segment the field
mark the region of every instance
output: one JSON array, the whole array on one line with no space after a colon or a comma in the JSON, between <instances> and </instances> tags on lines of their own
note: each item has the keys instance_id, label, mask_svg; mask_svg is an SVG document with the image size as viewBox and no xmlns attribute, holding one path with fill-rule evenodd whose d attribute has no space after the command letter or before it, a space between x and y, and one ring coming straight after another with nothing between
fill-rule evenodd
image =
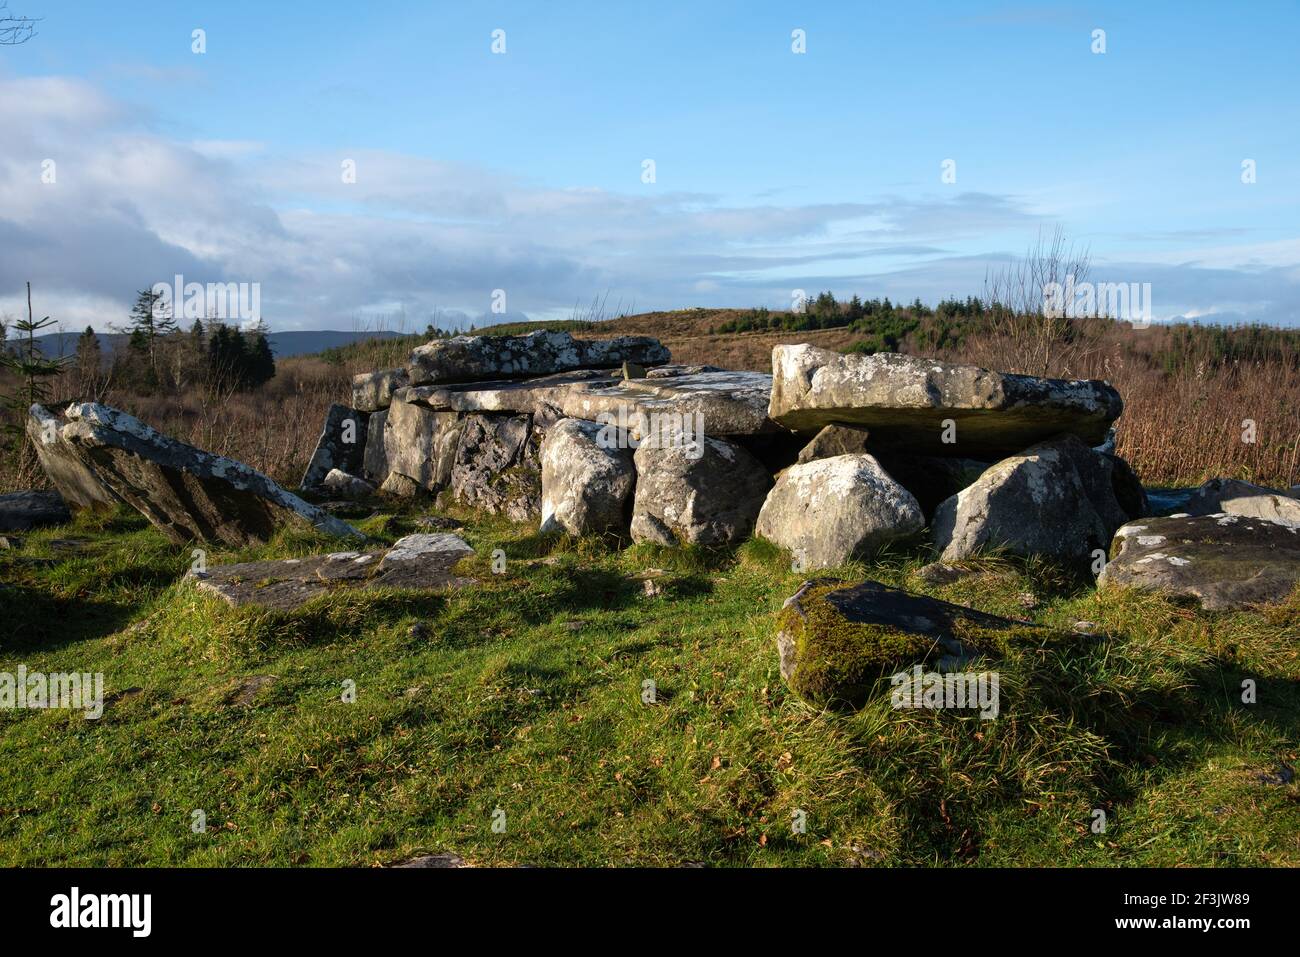
<instances>
[{"instance_id":1,"label":"field","mask_svg":"<svg viewBox=\"0 0 1300 957\"><path fill-rule=\"evenodd\" d=\"M836 570L846 579L866 576L1068 630L1080 619L1096 622L1098 635L1021 649L1000 664L1002 714L988 723L968 712L891 710L887 694L856 715L814 711L788 694L779 676L772 632L777 610L801 579L773 548L755 540L734 551L664 550L611 542L541 538L527 528L473 518L462 532L478 553L469 562L482 584L451 595L333 593L291 614L235 610L181 580L193 557L130 514L29 534L18 548L0 552L0 670L104 672L108 702L98 721L65 711L0 711L0 865L388 865L425 852L455 852L472 865L865 866L885 865L1300 866L1300 792L1292 776L1300 730L1300 596L1266 613L1203 614L1130 592L1095 592L1047 567L984 559L977 577L934 589L911 574L925 557L908 551ZM209 562L321 552L329 544L289 533L262 549L208 555ZM363 531L385 542L412 528L410 516L386 511L358 521ZM498 546L509 556L503 574L492 574L487 556ZM1256 682L1256 704L1242 703L1243 680Z\"/></svg>"}]
</instances>

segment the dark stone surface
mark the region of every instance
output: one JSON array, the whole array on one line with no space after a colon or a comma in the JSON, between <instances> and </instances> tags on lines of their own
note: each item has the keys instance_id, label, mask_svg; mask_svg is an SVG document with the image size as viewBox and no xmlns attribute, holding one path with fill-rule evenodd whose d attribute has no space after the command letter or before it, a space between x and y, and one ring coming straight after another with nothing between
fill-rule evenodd
<instances>
[{"instance_id":1,"label":"dark stone surface","mask_svg":"<svg viewBox=\"0 0 1300 957\"><path fill-rule=\"evenodd\" d=\"M0 496L0 531L24 531L45 526L63 524L71 520L71 513L60 494L52 491L20 491Z\"/></svg>"}]
</instances>

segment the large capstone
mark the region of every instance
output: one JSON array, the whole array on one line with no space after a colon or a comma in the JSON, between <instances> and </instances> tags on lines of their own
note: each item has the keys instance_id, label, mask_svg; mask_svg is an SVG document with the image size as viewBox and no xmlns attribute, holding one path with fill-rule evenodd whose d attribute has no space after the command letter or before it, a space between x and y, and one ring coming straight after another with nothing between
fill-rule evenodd
<instances>
[{"instance_id":1,"label":"large capstone","mask_svg":"<svg viewBox=\"0 0 1300 957\"><path fill-rule=\"evenodd\" d=\"M286 525L308 525L323 533L340 537L359 535L353 528L283 489L265 475L237 461L192 447L163 435L128 414L95 402L69 406L60 434L77 458L120 499L138 510L174 542L211 541L238 547L265 541Z\"/></svg>"},{"instance_id":2,"label":"large capstone","mask_svg":"<svg viewBox=\"0 0 1300 957\"><path fill-rule=\"evenodd\" d=\"M844 355L805 344L776 346L773 351L773 381L769 417L786 428L811 433L830 423L860 424L871 430L873 445L928 454L986 459L1008 455L1060 433L1073 433L1090 446L1101 444L1123 407L1118 391L1102 381L1053 379L1001 373L890 353L871 355Z\"/></svg>"},{"instance_id":3,"label":"large capstone","mask_svg":"<svg viewBox=\"0 0 1300 957\"><path fill-rule=\"evenodd\" d=\"M636 477L632 452L617 432L594 423L576 419L564 419L548 430L541 447L541 532L564 531L572 535L627 531Z\"/></svg>"},{"instance_id":4,"label":"large capstone","mask_svg":"<svg viewBox=\"0 0 1300 957\"><path fill-rule=\"evenodd\" d=\"M797 464L783 471L767 496L757 521L757 534L789 550L801 571L836 566L854 557L869 556L888 543L918 532L924 525L924 517L916 499L885 472L870 454L847 454Z\"/></svg>"},{"instance_id":5,"label":"large capstone","mask_svg":"<svg viewBox=\"0 0 1300 957\"><path fill-rule=\"evenodd\" d=\"M301 481L301 488L305 491L317 491L321 489L327 475L334 469L349 473L359 473L362 469L367 437L369 414L340 404L333 404L328 409L325 423L312 457Z\"/></svg>"},{"instance_id":6,"label":"large capstone","mask_svg":"<svg viewBox=\"0 0 1300 957\"><path fill-rule=\"evenodd\" d=\"M1092 561L1099 552L1103 554L1117 528L1132 517L1121 507L1114 488L1115 458L1096 452L1071 435L1059 439L1041 444L994 464L974 483L939 506L932 521L934 540L944 562L965 558L986 550L1002 549L1020 556L1039 555L1076 565Z\"/></svg>"},{"instance_id":7,"label":"large capstone","mask_svg":"<svg viewBox=\"0 0 1300 957\"><path fill-rule=\"evenodd\" d=\"M619 368L626 361L644 366L659 365L669 361L669 353L657 339L644 336L627 336L604 340L578 340L565 331L540 331L520 336L464 336L435 340L412 351L408 368L412 385L540 376L580 369Z\"/></svg>"},{"instance_id":8,"label":"large capstone","mask_svg":"<svg viewBox=\"0 0 1300 957\"><path fill-rule=\"evenodd\" d=\"M707 437L689 442L640 444L634 456L637 478L631 533L633 540L668 545L680 544L721 545L739 542L750 535L771 483L770 475L750 452L726 440Z\"/></svg>"},{"instance_id":9,"label":"large capstone","mask_svg":"<svg viewBox=\"0 0 1300 957\"><path fill-rule=\"evenodd\" d=\"M1112 559L1103 569L1098 583L1161 591L1172 596L1197 600L1204 608L1212 610L1234 609L1262 603L1284 602L1300 582L1300 528L1262 519L1226 514L1202 516L1148 518L1122 526L1117 532L1111 550Z\"/></svg>"},{"instance_id":10,"label":"large capstone","mask_svg":"<svg viewBox=\"0 0 1300 957\"><path fill-rule=\"evenodd\" d=\"M896 675L907 679L906 670L918 664L948 672L966 666L973 658L1003 653L1011 642L1043 641L1048 633L1029 623L1002 618L926 596L913 594L872 581L851 585L842 581L816 579L804 583L785 603L780 614L776 641L782 676L795 694L818 706L857 707L898 681L887 681ZM996 701L985 701L981 714L996 718Z\"/></svg>"},{"instance_id":11,"label":"large capstone","mask_svg":"<svg viewBox=\"0 0 1300 957\"><path fill-rule=\"evenodd\" d=\"M109 487L99 478L81 456L68 446L61 433L63 423L58 416L39 404L33 404L30 409L26 425L26 433L48 478L63 500L65 507L75 510L86 509L109 509L117 506L119 500Z\"/></svg>"}]
</instances>

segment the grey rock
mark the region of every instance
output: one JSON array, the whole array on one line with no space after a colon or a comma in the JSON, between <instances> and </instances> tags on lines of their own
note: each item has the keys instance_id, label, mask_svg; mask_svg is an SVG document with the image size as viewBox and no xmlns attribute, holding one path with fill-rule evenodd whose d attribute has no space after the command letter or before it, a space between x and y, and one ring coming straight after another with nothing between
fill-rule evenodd
<instances>
[{"instance_id":1,"label":"grey rock","mask_svg":"<svg viewBox=\"0 0 1300 957\"><path fill-rule=\"evenodd\" d=\"M1010 454L1062 432L1074 433L1088 445L1099 445L1123 408L1119 393L1105 382L1055 379L1006 374L895 354L845 355L805 344L776 346L773 351L773 381L769 418L790 429L810 432L832 423L854 423L870 428L875 445L926 454L987 459ZM955 442L944 442L945 419L955 422Z\"/></svg>"},{"instance_id":2,"label":"grey rock","mask_svg":"<svg viewBox=\"0 0 1300 957\"><path fill-rule=\"evenodd\" d=\"M1192 492L1182 510L1195 517L1222 513L1266 520L1292 526L1300 526L1300 500L1288 493L1233 479L1220 478L1208 481Z\"/></svg>"},{"instance_id":3,"label":"grey rock","mask_svg":"<svg viewBox=\"0 0 1300 957\"><path fill-rule=\"evenodd\" d=\"M799 453L797 459L798 464L841 455L864 454L869 451L868 445L869 431L861 426L832 424L823 427Z\"/></svg>"},{"instance_id":4,"label":"grey rock","mask_svg":"<svg viewBox=\"0 0 1300 957\"><path fill-rule=\"evenodd\" d=\"M869 556L888 543L918 532L924 525L924 516L915 498L885 472L870 454L845 454L797 464L782 472L763 504L756 525L756 533L791 551L801 571L832 567L855 557Z\"/></svg>"},{"instance_id":5,"label":"grey rock","mask_svg":"<svg viewBox=\"0 0 1300 957\"><path fill-rule=\"evenodd\" d=\"M452 853L439 853L420 855L399 863L391 865L396 868L460 868L468 866L460 856Z\"/></svg>"},{"instance_id":6,"label":"grey rock","mask_svg":"<svg viewBox=\"0 0 1300 957\"><path fill-rule=\"evenodd\" d=\"M574 385L561 392L551 400L566 416L601 422L614 422L638 439L662 427L673 428L673 423L682 421L710 436L753 435L777 431L778 427L768 419L767 411L771 390L771 377L761 373L722 371L683 371L679 374L651 376L608 383L595 381Z\"/></svg>"},{"instance_id":7,"label":"grey rock","mask_svg":"<svg viewBox=\"0 0 1300 957\"><path fill-rule=\"evenodd\" d=\"M398 498L413 498L421 494L425 490L414 480L398 472L390 472L381 485L380 492L386 495Z\"/></svg>"},{"instance_id":8,"label":"grey rock","mask_svg":"<svg viewBox=\"0 0 1300 957\"><path fill-rule=\"evenodd\" d=\"M46 526L63 524L71 520L71 513L60 494L52 491L20 491L0 496L0 531L23 531Z\"/></svg>"},{"instance_id":9,"label":"grey rock","mask_svg":"<svg viewBox=\"0 0 1300 957\"><path fill-rule=\"evenodd\" d=\"M1125 586L1162 591L1176 597L1197 599L1205 609L1224 610L1284 601L1300 581L1300 529L1267 520L1236 515L1222 515L1150 518L1125 525L1118 530L1111 550L1112 560L1103 568L1098 584Z\"/></svg>"},{"instance_id":10,"label":"grey rock","mask_svg":"<svg viewBox=\"0 0 1300 957\"><path fill-rule=\"evenodd\" d=\"M644 366L634 362L624 362L621 370L623 379L638 379L645 378L647 371Z\"/></svg>"},{"instance_id":11,"label":"grey rock","mask_svg":"<svg viewBox=\"0 0 1300 957\"><path fill-rule=\"evenodd\" d=\"M70 406L60 434L77 456L120 499L134 507L174 542L217 541L236 547L265 541L289 523L309 525L327 536L359 536L355 529L281 488L269 478L242 463L189 446L161 434L126 413L94 402Z\"/></svg>"},{"instance_id":12,"label":"grey rock","mask_svg":"<svg viewBox=\"0 0 1300 957\"><path fill-rule=\"evenodd\" d=\"M389 472L385 431L387 427L388 410L385 409L371 413L367 429L366 447L363 454L361 476L373 484L381 485L387 477Z\"/></svg>"},{"instance_id":13,"label":"grey rock","mask_svg":"<svg viewBox=\"0 0 1300 957\"><path fill-rule=\"evenodd\" d=\"M474 550L458 536L447 534L417 534L399 540L385 552L347 551L305 558L253 562L211 567L205 572L189 572L186 577L203 590L216 594L234 606L252 605L283 610L295 609L316 597L338 589L358 589L395 588L442 591L462 588L474 584L476 580L455 574L454 567Z\"/></svg>"},{"instance_id":14,"label":"grey rock","mask_svg":"<svg viewBox=\"0 0 1300 957\"><path fill-rule=\"evenodd\" d=\"M972 485L938 506L933 522L934 540L943 561L959 560L985 549L1002 548L1017 556L1041 555L1077 565L1088 562L1098 548L1104 550L1118 527L1128 520L1114 493L1111 475L1114 467L1112 458L1093 451L1072 435L1041 444L994 464Z\"/></svg>"},{"instance_id":15,"label":"grey rock","mask_svg":"<svg viewBox=\"0 0 1300 957\"><path fill-rule=\"evenodd\" d=\"M387 408L390 404L394 392L409 385L409 377L405 368L400 368L359 374L353 377L352 384L353 407L364 412L377 412Z\"/></svg>"},{"instance_id":16,"label":"grey rock","mask_svg":"<svg viewBox=\"0 0 1300 957\"><path fill-rule=\"evenodd\" d=\"M592 422L565 418L548 430L541 446L541 532L563 530L572 536L627 530L636 477L632 450L609 440L611 432Z\"/></svg>"},{"instance_id":17,"label":"grey rock","mask_svg":"<svg viewBox=\"0 0 1300 957\"><path fill-rule=\"evenodd\" d=\"M435 492L449 485L462 426L461 418L457 413L434 411L421 404L404 400L399 393L387 411L384 430L384 454L389 475L400 474L412 480L417 488L429 492Z\"/></svg>"},{"instance_id":18,"label":"grey rock","mask_svg":"<svg viewBox=\"0 0 1300 957\"><path fill-rule=\"evenodd\" d=\"M120 501L108 486L104 484L89 465L68 446L62 435L61 430L66 421L37 403L30 408L25 431L47 476L68 507L74 510L88 509L95 510L115 508Z\"/></svg>"},{"instance_id":19,"label":"grey rock","mask_svg":"<svg viewBox=\"0 0 1300 957\"><path fill-rule=\"evenodd\" d=\"M330 471L336 469L350 473L361 472L367 440L367 427L369 414L340 404L332 404L328 410L325 423L315 450L301 481L301 488L305 491L314 491L320 489Z\"/></svg>"},{"instance_id":20,"label":"grey rock","mask_svg":"<svg viewBox=\"0 0 1300 957\"><path fill-rule=\"evenodd\" d=\"M376 490L374 485L358 477L337 469L332 469L326 477L322 485L323 490L346 499L364 499L373 495Z\"/></svg>"},{"instance_id":21,"label":"grey rock","mask_svg":"<svg viewBox=\"0 0 1300 957\"><path fill-rule=\"evenodd\" d=\"M725 545L749 537L772 481L760 462L743 448L721 439L707 437L695 445L641 444L634 455L637 477L631 532L634 541L664 544Z\"/></svg>"},{"instance_id":22,"label":"grey rock","mask_svg":"<svg viewBox=\"0 0 1300 957\"><path fill-rule=\"evenodd\" d=\"M541 512L541 481L538 448L542 440L541 430L533 429L530 416L474 415L463 417L460 439L451 471L450 490L454 499L462 504L494 514L504 514L514 522L535 521Z\"/></svg>"},{"instance_id":23,"label":"grey rock","mask_svg":"<svg viewBox=\"0 0 1300 957\"><path fill-rule=\"evenodd\" d=\"M669 353L658 340L643 336L627 336L604 340L577 340L565 331L539 331L521 336L463 336L433 341L412 351L408 368L412 385L505 378L522 378L546 375L580 369L617 368L629 361L645 366L669 362Z\"/></svg>"}]
</instances>

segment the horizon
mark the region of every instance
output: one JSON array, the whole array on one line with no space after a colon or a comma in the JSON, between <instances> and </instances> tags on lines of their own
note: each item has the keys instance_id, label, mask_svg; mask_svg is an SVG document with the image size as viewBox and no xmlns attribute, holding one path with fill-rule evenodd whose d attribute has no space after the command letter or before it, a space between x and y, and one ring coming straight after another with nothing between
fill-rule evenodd
<instances>
[{"instance_id":1,"label":"horizon","mask_svg":"<svg viewBox=\"0 0 1300 957\"><path fill-rule=\"evenodd\" d=\"M892 9L658 5L652 10L589 9L565 16L516 4L434 11L408 2L362 13L329 1L308 16L236 2L198 12L144 2L127 11L88 4L9 0L9 14L41 18L30 41L0 51L0 315L25 316L24 282L31 280L36 310L75 330L123 324L136 292L161 282L256 283L272 331L343 331L405 315L410 327L571 318L603 300L611 315L697 307L787 310L798 291L910 302L983 295L985 279L1057 229L1092 258L1094 282L1150 283L1152 319L1300 327L1300 115L1290 46L1300 9L1268 3L1253 16L1160 3L1136 11L1108 2L1083 11L1064 5L1033 11L1005 5L977 15L940 1Z\"/></svg>"}]
</instances>

